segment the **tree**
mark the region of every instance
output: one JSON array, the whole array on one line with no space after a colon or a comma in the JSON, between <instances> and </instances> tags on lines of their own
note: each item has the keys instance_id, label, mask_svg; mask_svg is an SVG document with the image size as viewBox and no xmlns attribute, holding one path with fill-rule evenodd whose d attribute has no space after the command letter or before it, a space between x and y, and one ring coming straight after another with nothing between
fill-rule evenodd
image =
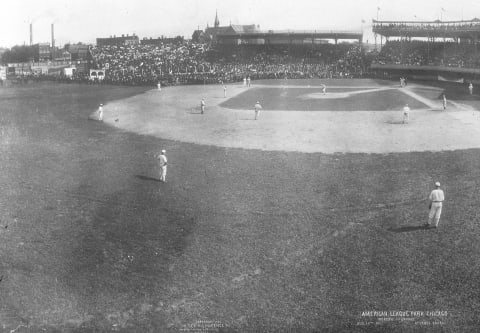
<instances>
[{"instance_id":1,"label":"tree","mask_svg":"<svg viewBox=\"0 0 480 333\"><path fill-rule=\"evenodd\" d=\"M1 57L1 62L4 63L14 63L27 62L33 60L35 52L33 47L24 45L18 46L18 45L11 48L11 49L4 52Z\"/></svg>"}]
</instances>

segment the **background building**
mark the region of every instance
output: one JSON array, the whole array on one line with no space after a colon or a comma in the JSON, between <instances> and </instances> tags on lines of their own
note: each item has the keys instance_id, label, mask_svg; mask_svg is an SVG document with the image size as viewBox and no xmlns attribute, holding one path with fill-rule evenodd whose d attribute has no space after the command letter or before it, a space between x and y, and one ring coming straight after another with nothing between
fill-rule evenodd
<instances>
[{"instance_id":1,"label":"background building","mask_svg":"<svg viewBox=\"0 0 480 333\"><path fill-rule=\"evenodd\" d=\"M118 37L116 36L111 36L107 38L97 38L96 41L96 45L99 46L109 46L117 45L115 46L134 45L138 45L139 43L139 37L134 34L130 36L127 34L126 36L122 34L123 35Z\"/></svg>"},{"instance_id":2,"label":"background building","mask_svg":"<svg viewBox=\"0 0 480 333\"><path fill-rule=\"evenodd\" d=\"M38 43L33 45L32 44L33 53L33 57L35 62L41 62L51 60L51 48L49 43Z\"/></svg>"}]
</instances>

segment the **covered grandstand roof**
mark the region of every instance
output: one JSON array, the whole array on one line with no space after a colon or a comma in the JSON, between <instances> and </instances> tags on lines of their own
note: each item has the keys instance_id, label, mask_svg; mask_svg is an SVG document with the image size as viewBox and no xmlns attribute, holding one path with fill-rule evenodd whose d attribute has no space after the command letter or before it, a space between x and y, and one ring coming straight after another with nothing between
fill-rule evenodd
<instances>
[{"instance_id":1,"label":"covered grandstand roof","mask_svg":"<svg viewBox=\"0 0 480 333\"><path fill-rule=\"evenodd\" d=\"M235 31L235 33L225 33L218 34L219 37L232 38L264 38L281 37L298 38L333 39L350 39L361 40L363 36L362 31L338 31L330 30L326 31L318 30L271 30L265 31L257 30L252 32L244 31Z\"/></svg>"},{"instance_id":2,"label":"covered grandstand roof","mask_svg":"<svg viewBox=\"0 0 480 333\"><path fill-rule=\"evenodd\" d=\"M443 21L438 19L433 21L397 21L391 21L381 20L383 21L372 19L373 24L388 24L392 23L397 24L461 24L476 23L480 23L480 19L478 18L474 18L470 20L461 20L447 21Z\"/></svg>"},{"instance_id":3,"label":"covered grandstand roof","mask_svg":"<svg viewBox=\"0 0 480 333\"><path fill-rule=\"evenodd\" d=\"M436 20L434 21L381 21L373 20L372 31L383 36L390 37L419 37L426 38L430 37L439 38L465 38L470 39L480 37L480 19L475 18L471 20L447 21Z\"/></svg>"}]
</instances>

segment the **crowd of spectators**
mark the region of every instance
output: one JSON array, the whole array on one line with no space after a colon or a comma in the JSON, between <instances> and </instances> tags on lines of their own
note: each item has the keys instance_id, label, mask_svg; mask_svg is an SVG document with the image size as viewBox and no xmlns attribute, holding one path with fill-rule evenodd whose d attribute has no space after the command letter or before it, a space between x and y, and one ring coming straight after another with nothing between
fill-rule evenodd
<instances>
[{"instance_id":1,"label":"crowd of spectators","mask_svg":"<svg viewBox=\"0 0 480 333\"><path fill-rule=\"evenodd\" d=\"M160 82L164 85L230 82L242 81L246 77L253 79L278 78L316 78L339 77L345 78L362 76L364 72L363 54L361 48L354 44L323 44L314 48L310 46L291 46L267 47L263 45L248 45L232 46L224 48L212 48L204 44L199 44L188 41L179 41L175 43L166 43L162 45L137 45L92 47L91 52L95 68L105 68L106 75L103 82L112 84L133 85L155 85Z\"/></svg>"},{"instance_id":2,"label":"crowd of spectators","mask_svg":"<svg viewBox=\"0 0 480 333\"><path fill-rule=\"evenodd\" d=\"M430 42L417 40L405 41L392 40L387 42L382 48L375 60L375 63L382 64L396 64L416 66L446 66L451 67L474 68L480 67L480 57L475 50L475 46L471 44L448 41L444 42Z\"/></svg>"}]
</instances>

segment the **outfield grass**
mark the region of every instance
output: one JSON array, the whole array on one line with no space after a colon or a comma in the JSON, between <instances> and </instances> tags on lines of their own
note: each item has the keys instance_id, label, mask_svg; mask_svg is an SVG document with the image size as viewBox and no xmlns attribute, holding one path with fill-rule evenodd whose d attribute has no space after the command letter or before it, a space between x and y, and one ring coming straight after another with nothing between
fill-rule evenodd
<instances>
[{"instance_id":1,"label":"outfield grass","mask_svg":"<svg viewBox=\"0 0 480 333\"><path fill-rule=\"evenodd\" d=\"M2 185L0 239L2 248L0 266L1 322L5 331L24 324L23 331L68 331L175 332L203 320L221 324L221 331L254 332L304 331L451 332L473 331L480 326L480 290L479 281L480 253L477 202L480 156L478 149L431 153L351 154L311 154L223 148L170 141L128 133L85 119L98 104L142 92L141 88L65 85L34 85L0 90L2 136L0 181ZM448 311L440 326L394 322L374 326L360 326L362 311ZM420 229L427 216L427 197L435 180L443 183L447 200L439 230ZM170 163L166 184L158 183L155 161L145 152L155 152L166 147Z\"/></svg>"}]
</instances>

